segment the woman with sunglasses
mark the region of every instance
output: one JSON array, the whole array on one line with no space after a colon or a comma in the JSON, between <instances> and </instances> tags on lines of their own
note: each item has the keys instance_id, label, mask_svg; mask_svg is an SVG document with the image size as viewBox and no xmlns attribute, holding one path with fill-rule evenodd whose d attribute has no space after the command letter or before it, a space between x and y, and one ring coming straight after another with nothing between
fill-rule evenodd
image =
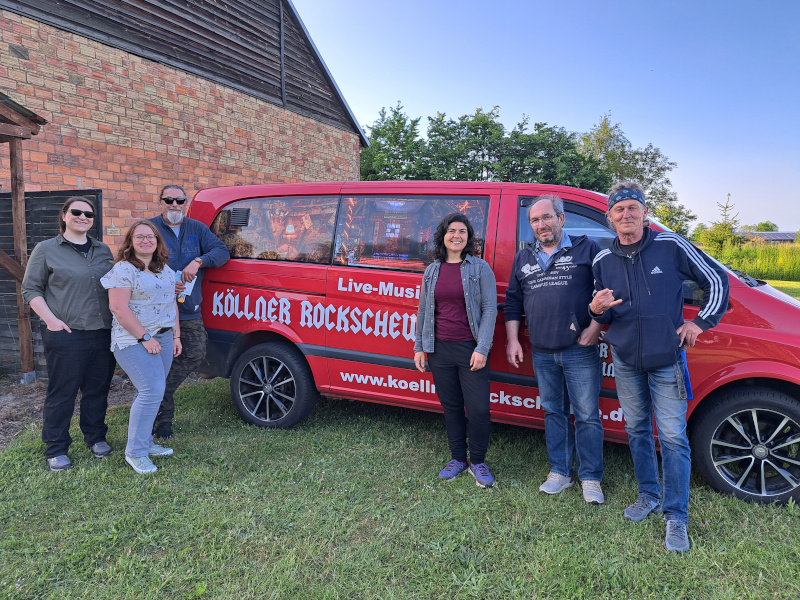
<instances>
[{"instance_id":1,"label":"woman with sunglasses","mask_svg":"<svg viewBox=\"0 0 800 600\"><path fill-rule=\"evenodd\" d=\"M139 474L154 473L157 469L149 457L171 455L173 450L154 443L152 432L173 358L182 352L175 289L175 272L167 265L168 253L165 243L154 224L144 219L131 225L117 253L117 261L112 268L102 279L102 283L108 290L110 306L113 316L111 347L117 361L127 374L137 390L130 413L125 460Z\"/></svg>"},{"instance_id":2,"label":"woman with sunglasses","mask_svg":"<svg viewBox=\"0 0 800 600\"><path fill-rule=\"evenodd\" d=\"M77 392L81 391L80 417L79 423L85 442L97 458L108 456L113 450L106 441L107 427L105 421L108 393L116 362L109 349L112 317L109 308L108 295L100 280L112 267L113 256L108 246L88 235L95 218L95 207L88 198L74 196L66 200L59 214L58 222L60 233L55 237L37 244L30 256L22 284L22 295L41 320L41 333L49 381L43 412L42 438L48 465L53 472L73 468L67 453L72 440L69 431Z\"/></svg>"}]
</instances>

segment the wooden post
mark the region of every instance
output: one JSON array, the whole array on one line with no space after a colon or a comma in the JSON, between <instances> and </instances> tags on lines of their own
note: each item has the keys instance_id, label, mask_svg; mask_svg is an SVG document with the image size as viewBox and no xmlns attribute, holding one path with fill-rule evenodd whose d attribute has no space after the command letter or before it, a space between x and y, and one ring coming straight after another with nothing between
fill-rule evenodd
<instances>
[{"instance_id":1,"label":"wooden post","mask_svg":"<svg viewBox=\"0 0 800 600\"><path fill-rule=\"evenodd\" d=\"M24 270L27 264L27 238L22 151L22 138L10 138L10 164L13 230L15 255L17 260ZM22 378L22 383L28 383L36 379L31 325L30 310L23 300L21 292L21 280L16 281L17 294L18 324Z\"/></svg>"}]
</instances>

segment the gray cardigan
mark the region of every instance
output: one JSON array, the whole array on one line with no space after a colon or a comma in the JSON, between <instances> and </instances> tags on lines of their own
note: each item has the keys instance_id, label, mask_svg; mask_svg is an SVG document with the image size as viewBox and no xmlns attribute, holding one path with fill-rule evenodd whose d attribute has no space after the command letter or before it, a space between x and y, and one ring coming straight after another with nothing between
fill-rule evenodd
<instances>
[{"instance_id":1,"label":"gray cardigan","mask_svg":"<svg viewBox=\"0 0 800 600\"><path fill-rule=\"evenodd\" d=\"M475 351L487 357L492 344L497 312L497 293L495 276L487 262L480 258L467 254L461 265L462 284L465 296L467 315L471 332L477 343ZM416 325L416 335L414 352L434 353L435 327L434 323L435 305L434 293L440 269L440 261L436 261L429 265L424 273Z\"/></svg>"}]
</instances>

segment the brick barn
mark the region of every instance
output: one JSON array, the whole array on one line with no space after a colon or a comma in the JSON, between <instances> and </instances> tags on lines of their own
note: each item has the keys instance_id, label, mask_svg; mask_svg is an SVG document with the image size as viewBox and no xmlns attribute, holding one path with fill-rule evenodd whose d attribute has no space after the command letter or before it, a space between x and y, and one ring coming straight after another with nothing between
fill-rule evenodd
<instances>
[{"instance_id":1,"label":"brick barn","mask_svg":"<svg viewBox=\"0 0 800 600\"><path fill-rule=\"evenodd\" d=\"M84 188L102 190L104 242L116 247L130 221L155 214L157 194L166 183L182 182L190 196L203 187L268 182L355 180L359 179L359 149L367 140L289 0L243 0L175 2L167 0L0 0L0 91L49 122L38 135L23 142L25 192ZM0 147L0 187L9 191L8 148Z\"/></svg>"},{"instance_id":2,"label":"brick barn","mask_svg":"<svg viewBox=\"0 0 800 600\"><path fill-rule=\"evenodd\" d=\"M45 122L36 135L20 139L26 204L28 254L36 243L55 234L57 211L66 196L87 194L103 207L97 222L105 242L115 250L131 221L158 213L157 194L168 183L182 183L190 196L203 187L257 183L351 180L359 179L359 150L368 142L331 76L290 0L32 0L0 0L0 90L6 104ZM16 329L30 321L19 316L18 283L11 272L0 268L0 373L20 372L20 343ZM26 257L15 251L11 234L11 198L10 144L0 143L0 248L24 267ZM37 327L33 328L37 372L44 374ZM30 376L30 361L23 360L23 376Z\"/></svg>"}]
</instances>

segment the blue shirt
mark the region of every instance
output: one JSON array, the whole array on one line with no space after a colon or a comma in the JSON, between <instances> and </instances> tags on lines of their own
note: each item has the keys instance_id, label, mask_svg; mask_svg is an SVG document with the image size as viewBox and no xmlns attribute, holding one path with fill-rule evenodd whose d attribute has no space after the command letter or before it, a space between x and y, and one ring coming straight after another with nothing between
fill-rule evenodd
<instances>
[{"instance_id":1,"label":"blue shirt","mask_svg":"<svg viewBox=\"0 0 800 600\"><path fill-rule=\"evenodd\" d=\"M558 252L560 250L564 248L571 248L572 244L571 239L568 234L562 232L562 236L560 242L550 255L542 248L538 240L535 242L534 251L534 255L540 267L545 270L549 267L552 262L553 258Z\"/></svg>"}]
</instances>

